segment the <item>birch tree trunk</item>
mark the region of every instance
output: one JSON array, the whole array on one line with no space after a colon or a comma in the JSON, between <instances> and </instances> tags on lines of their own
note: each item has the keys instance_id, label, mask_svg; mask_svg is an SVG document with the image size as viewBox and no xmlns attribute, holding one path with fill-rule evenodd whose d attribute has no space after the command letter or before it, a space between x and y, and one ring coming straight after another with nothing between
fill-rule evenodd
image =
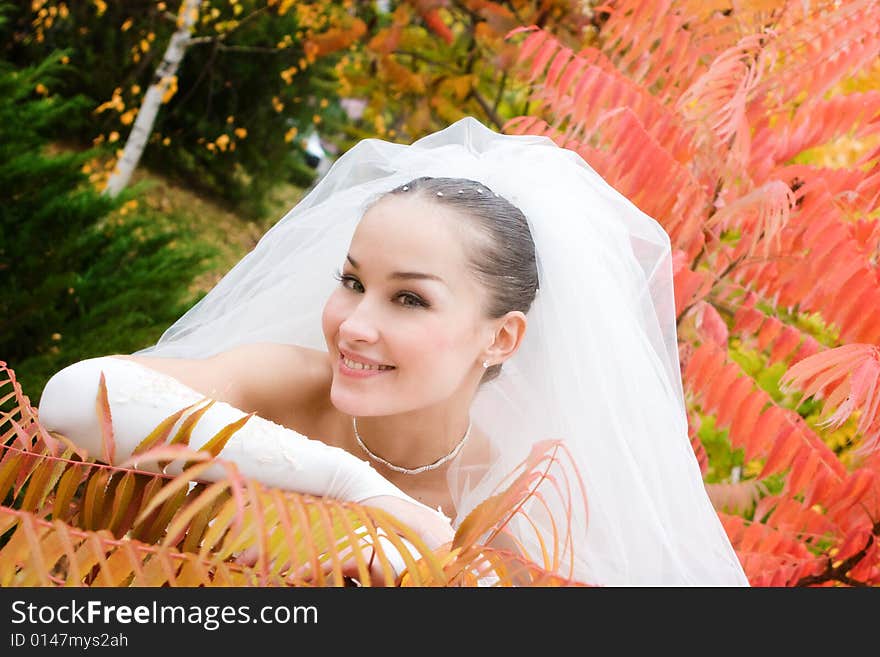
<instances>
[{"instance_id":1,"label":"birch tree trunk","mask_svg":"<svg viewBox=\"0 0 880 657\"><path fill-rule=\"evenodd\" d=\"M191 28L198 19L200 0L183 0L178 15L178 29L172 36L162 60L156 71L153 82L146 92L135 122L124 148L122 156L110 176L104 191L109 196L114 197L127 186L134 171L138 164L152 130L164 96L170 87L189 44Z\"/></svg>"}]
</instances>

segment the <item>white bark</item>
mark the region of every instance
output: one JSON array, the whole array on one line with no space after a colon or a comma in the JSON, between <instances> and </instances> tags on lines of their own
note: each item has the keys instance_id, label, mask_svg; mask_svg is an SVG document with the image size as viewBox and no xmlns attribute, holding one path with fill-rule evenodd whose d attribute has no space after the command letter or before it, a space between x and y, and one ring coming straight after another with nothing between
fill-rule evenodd
<instances>
[{"instance_id":1,"label":"white bark","mask_svg":"<svg viewBox=\"0 0 880 657\"><path fill-rule=\"evenodd\" d=\"M154 77L154 81L147 90L131 132L126 142L122 156L108 180L104 193L114 198L127 185L140 160L154 125L163 97L176 73L189 45L191 30L198 17L200 0L183 0L179 12L179 28L173 35Z\"/></svg>"}]
</instances>

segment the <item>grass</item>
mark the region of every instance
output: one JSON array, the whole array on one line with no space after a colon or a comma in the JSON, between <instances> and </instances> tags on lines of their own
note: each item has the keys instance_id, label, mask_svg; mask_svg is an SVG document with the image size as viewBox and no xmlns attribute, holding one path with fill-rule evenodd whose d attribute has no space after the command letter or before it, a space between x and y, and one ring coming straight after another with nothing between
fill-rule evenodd
<instances>
[{"instance_id":1,"label":"grass","mask_svg":"<svg viewBox=\"0 0 880 657\"><path fill-rule=\"evenodd\" d=\"M269 209L266 215L258 217L241 216L222 204L184 188L158 173L141 169L133 175L132 184L143 188L142 201L149 208L160 214L169 225L182 222L198 236L198 240L216 248L218 253L210 265L190 283L189 290L195 298L200 292L207 292L245 255L254 248L262 235L303 197L305 190L289 185L282 186L274 191L268 203Z\"/></svg>"}]
</instances>

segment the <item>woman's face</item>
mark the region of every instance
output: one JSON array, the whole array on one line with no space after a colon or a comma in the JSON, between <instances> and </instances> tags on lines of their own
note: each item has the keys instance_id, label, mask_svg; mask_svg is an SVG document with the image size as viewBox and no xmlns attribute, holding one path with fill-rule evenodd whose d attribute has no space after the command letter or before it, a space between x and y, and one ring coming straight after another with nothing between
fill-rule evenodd
<instances>
[{"instance_id":1,"label":"woman's face","mask_svg":"<svg viewBox=\"0 0 880 657\"><path fill-rule=\"evenodd\" d=\"M321 322L333 370L331 401L338 410L354 416L391 415L443 402L482 372L481 355L491 341L491 328L481 315L483 299L479 285L467 269L462 240L473 238L455 211L415 196L386 196L367 211L357 227L341 270L342 280L325 304ZM372 362L394 367L384 371L350 370L342 359L346 355L355 361Z\"/></svg>"}]
</instances>

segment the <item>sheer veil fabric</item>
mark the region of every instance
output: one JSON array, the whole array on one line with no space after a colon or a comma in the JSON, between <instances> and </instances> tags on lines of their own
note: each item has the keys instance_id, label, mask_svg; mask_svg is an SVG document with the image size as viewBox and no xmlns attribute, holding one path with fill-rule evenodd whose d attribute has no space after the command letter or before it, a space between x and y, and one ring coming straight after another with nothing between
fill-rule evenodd
<instances>
[{"instance_id":1,"label":"sheer veil fabric","mask_svg":"<svg viewBox=\"0 0 880 657\"><path fill-rule=\"evenodd\" d=\"M584 486L588 508L566 506L569 501L549 488L531 500L508 528L540 564L543 544L552 551L554 531L570 534L570 543L558 546L558 573L589 584L741 586L749 583L707 494L689 440L677 348L670 241L663 228L605 182L581 157L544 137L501 135L472 118L465 118L408 146L367 138L340 157L313 190L264 235L260 242L197 304L164 333L157 344L135 353L171 357L205 357L240 344L266 341L301 345L326 351L321 325L322 308L337 283L332 275L344 259L357 224L366 206L381 194L420 175L467 178L478 181L519 207L528 219L536 249L540 287L528 317L527 332L517 353L504 363L500 377L480 387L472 407L471 419L490 437L490 461L474 462L466 457L455 460L447 478L456 503L455 526L510 475L540 440L561 439ZM576 488L577 477L562 462L553 466L555 478Z\"/></svg>"}]
</instances>

